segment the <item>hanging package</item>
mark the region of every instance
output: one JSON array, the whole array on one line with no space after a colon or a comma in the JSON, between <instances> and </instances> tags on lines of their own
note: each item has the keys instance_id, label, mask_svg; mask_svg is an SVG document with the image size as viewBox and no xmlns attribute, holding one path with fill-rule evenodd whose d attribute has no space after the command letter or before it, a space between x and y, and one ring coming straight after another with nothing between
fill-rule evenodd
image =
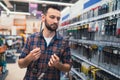
<instances>
[{"instance_id":1,"label":"hanging package","mask_svg":"<svg viewBox=\"0 0 120 80\"><path fill-rule=\"evenodd\" d=\"M116 32L116 36L120 38L120 18L118 18L117 23Z\"/></svg>"}]
</instances>

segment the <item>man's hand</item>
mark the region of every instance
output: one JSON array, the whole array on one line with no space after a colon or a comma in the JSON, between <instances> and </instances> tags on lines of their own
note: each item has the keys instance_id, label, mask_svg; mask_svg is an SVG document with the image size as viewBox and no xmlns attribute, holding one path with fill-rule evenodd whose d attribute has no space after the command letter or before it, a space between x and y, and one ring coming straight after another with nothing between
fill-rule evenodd
<instances>
[{"instance_id":1,"label":"man's hand","mask_svg":"<svg viewBox=\"0 0 120 80\"><path fill-rule=\"evenodd\" d=\"M31 61L35 61L35 60L39 59L41 52L40 48L35 48L31 51L30 52L25 58L23 58L19 59L18 62L20 68L25 68L29 65Z\"/></svg>"},{"instance_id":2,"label":"man's hand","mask_svg":"<svg viewBox=\"0 0 120 80\"><path fill-rule=\"evenodd\" d=\"M62 71L66 72L70 71L71 68L69 64L65 63L61 63L60 60L60 58L55 54L53 55L52 55L49 62L48 63L49 68L50 67L54 67Z\"/></svg>"},{"instance_id":3,"label":"man's hand","mask_svg":"<svg viewBox=\"0 0 120 80\"><path fill-rule=\"evenodd\" d=\"M52 67L56 67L60 64L60 60L58 56L55 54L54 53L51 57L49 62L48 63L49 66Z\"/></svg>"},{"instance_id":4,"label":"man's hand","mask_svg":"<svg viewBox=\"0 0 120 80\"><path fill-rule=\"evenodd\" d=\"M41 52L40 48L36 48L31 51L30 52L26 57L27 60L33 61L37 60L40 56Z\"/></svg>"}]
</instances>

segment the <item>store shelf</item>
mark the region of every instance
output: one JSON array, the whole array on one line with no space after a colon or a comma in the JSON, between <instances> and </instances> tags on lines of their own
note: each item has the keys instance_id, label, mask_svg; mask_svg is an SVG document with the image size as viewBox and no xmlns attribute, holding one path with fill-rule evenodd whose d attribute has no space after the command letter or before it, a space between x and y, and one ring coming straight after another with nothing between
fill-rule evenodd
<instances>
[{"instance_id":1,"label":"store shelf","mask_svg":"<svg viewBox=\"0 0 120 80\"><path fill-rule=\"evenodd\" d=\"M73 68L71 68L71 71L81 78L83 80L87 80L85 76L83 76L85 75L77 71Z\"/></svg>"},{"instance_id":2,"label":"store shelf","mask_svg":"<svg viewBox=\"0 0 120 80\"><path fill-rule=\"evenodd\" d=\"M79 59L84 61L89 64L99 68L112 75L120 79L120 75L114 73L102 67L91 62L86 59L85 59L81 57L80 56L79 54L75 53L72 52L72 55L77 58L79 58Z\"/></svg>"},{"instance_id":3,"label":"store shelf","mask_svg":"<svg viewBox=\"0 0 120 80\"><path fill-rule=\"evenodd\" d=\"M0 45L0 54L2 54L6 51L7 47L6 45L2 45L1 47Z\"/></svg>"},{"instance_id":4,"label":"store shelf","mask_svg":"<svg viewBox=\"0 0 120 80\"><path fill-rule=\"evenodd\" d=\"M6 70L6 72L0 75L0 80L5 80L5 79L8 74L8 70Z\"/></svg>"},{"instance_id":5,"label":"store shelf","mask_svg":"<svg viewBox=\"0 0 120 80\"><path fill-rule=\"evenodd\" d=\"M9 57L6 57L6 62L9 63L15 63L17 58L14 54L13 56Z\"/></svg>"},{"instance_id":6,"label":"store shelf","mask_svg":"<svg viewBox=\"0 0 120 80\"><path fill-rule=\"evenodd\" d=\"M70 39L69 41L81 43L86 44L94 44L100 46L109 46L120 47L120 42L116 42L104 41L100 41L90 40L86 40L74 39Z\"/></svg>"},{"instance_id":7,"label":"store shelf","mask_svg":"<svg viewBox=\"0 0 120 80\"><path fill-rule=\"evenodd\" d=\"M74 27L75 25L79 25L93 21L94 21L108 17L110 17L114 15L120 14L120 10L115 10L117 11L107 13L105 14L100 15L96 17L89 18L81 21L76 22L72 24L69 24L65 26L60 27L59 30L61 29L65 29L70 27L70 26Z\"/></svg>"}]
</instances>

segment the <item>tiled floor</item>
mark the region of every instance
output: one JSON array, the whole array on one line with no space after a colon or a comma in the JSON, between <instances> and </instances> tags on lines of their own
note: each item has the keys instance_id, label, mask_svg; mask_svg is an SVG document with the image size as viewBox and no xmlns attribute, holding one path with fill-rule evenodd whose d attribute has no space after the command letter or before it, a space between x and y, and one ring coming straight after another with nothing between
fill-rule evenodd
<instances>
[{"instance_id":1,"label":"tiled floor","mask_svg":"<svg viewBox=\"0 0 120 80\"><path fill-rule=\"evenodd\" d=\"M17 61L16 59L16 63L9 63L7 64L8 74L5 80L23 80L23 78L25 74L26 69L20 69L18 65ZM18 54L17 56L19 56Z\"/></svg>"}]
</instances>

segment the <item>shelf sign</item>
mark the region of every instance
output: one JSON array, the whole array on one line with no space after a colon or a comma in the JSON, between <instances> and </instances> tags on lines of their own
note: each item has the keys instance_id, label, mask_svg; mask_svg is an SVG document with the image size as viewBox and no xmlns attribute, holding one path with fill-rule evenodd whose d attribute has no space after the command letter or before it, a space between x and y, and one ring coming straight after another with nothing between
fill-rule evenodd
<instances>
[{"instance_id":1,"label":"shelf sign","mask_svg":"<svg viewBox=\"0 0 120 80\"><path fill-rule=\"evenodd\" d=\"M66 19L71 15L69 14L66 15L62 17L62 21Z\"/></svg>"},{"instance_id":2,"label":"shelf sign","mask_svg":"<svg viewBox=\"0 0 120 80\"><path fill-rule=\"evenodd\" d=\"M88 0L84 5L84 9L85 9L103 0Z\"/></svg>"},{"instance_id":3,"label":"shelf sign","mask_svg":"<svg viewBox=\"0 0 120 80\"><path fill-rule=\"evenodd\" d=\"M37 11L36 16L37 19L41 19L42 11Z\"/></svg>"},{"instance_id":4,"label":"shelf sign","mask_svg":"<svg viewBox=\"0 0 120 80\"><path fill-rule=\"evenodd\" d=\"M38 8L38 4L34 3L29 3L29 11L31 14L36 15L37 10Z\"/></svg>"}]
</instances>

